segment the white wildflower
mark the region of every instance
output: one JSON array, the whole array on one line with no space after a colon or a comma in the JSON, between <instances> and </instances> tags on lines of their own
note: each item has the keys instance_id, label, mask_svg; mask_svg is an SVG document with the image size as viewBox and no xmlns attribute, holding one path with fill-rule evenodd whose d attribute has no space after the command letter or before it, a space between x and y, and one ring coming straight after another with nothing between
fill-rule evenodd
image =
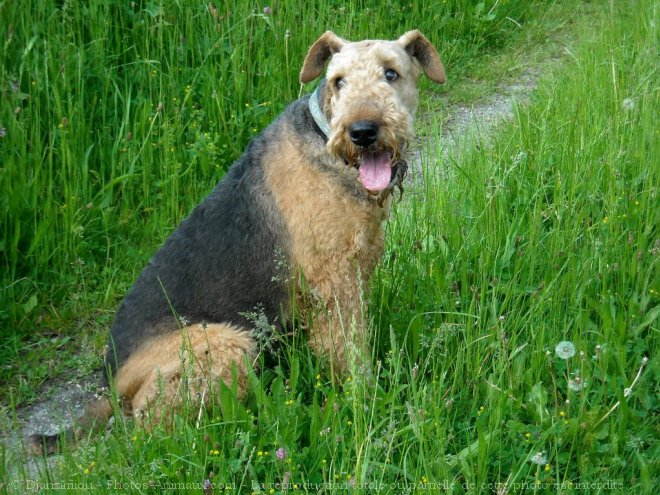
<instances>
[{"instance_id":1,"label":"white wildflower","mask_svg":"<svg viewBox=\"0 0 660 495\"><path fill-rule=\"evenodd\" d=\"M539 465L544 465L548 463L548 459L545 453L543 452L538 452L529 459L532 463Z\"/></svg>"},{"instance_id":2,"label":"white wildflower","mask_svg":"<svg viewBox=\"0 0 660 495\"><path fill-rule=\"evenodd\" d=\"M576 352L576 349L573 343L569 341L563 341L558 343L555 349L555 354L560 358L564 360L568 359L574 356Z\"/></svg>"},{"instance_id":3,"label":"white wildflower","mask_svg":"<svg viewBox=\"0 0 660 495\"><path fill-rule=\"evenodd\" d=\"M573 391L579 391L583 389L586 383L583 378L579 377L581 376L576 376L568 381L568 388Z\"/></svg>"}]
</instances>

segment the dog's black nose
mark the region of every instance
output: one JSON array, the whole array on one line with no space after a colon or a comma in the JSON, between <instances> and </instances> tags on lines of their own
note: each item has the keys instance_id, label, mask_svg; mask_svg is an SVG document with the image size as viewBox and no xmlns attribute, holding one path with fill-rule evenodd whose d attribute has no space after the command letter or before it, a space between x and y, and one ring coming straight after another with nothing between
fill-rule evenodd
<instances>
[{"instance_id":1,"label":"dog's black nose","mask_svg":"<svg viewBox=\"0 0 660 495\"><path fill-rule=\"evenodd\" d=\"M351 141L355 144L362 147L367 147L375 142L378 136L379 126L377 122L365 120L359 120L350 125L348 131Z\"/></svg>"}]
</instances>

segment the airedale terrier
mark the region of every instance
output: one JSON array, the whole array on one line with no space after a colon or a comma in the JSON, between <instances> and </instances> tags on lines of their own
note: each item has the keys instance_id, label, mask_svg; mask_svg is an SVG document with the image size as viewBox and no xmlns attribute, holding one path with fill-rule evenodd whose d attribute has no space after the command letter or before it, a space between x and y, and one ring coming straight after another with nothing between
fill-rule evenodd
<instances>
[{"instance_id":1,"label":"airedale terrier","mask_svg":"<svg viewBox=\"0 0 660 495\"><path fill-rule=\"evenodd\" d=\"M446 76L437 51L419 31L413 30L393 41L369 40L351 43L327 31L311 47L301 68L300 81L305 84L319 77L327 63L326 77L313 94L293 102L277 120L256 137L211 194L184 220L150 261L122 303L111 329L105 385L113 383L126 414L148 413L157 420L181 400L182 385L204 402L209 387L218 386L220 380L245 395L248 371L254 365L261 348L253 330L255 312L275 326L281 326L294 305L313 305L312 321L305 321L312 350L329 355L334 372L344 373L349 366L349 349L364 350L367 338L362 294L384 249L382 224L388 215L394 187L399 187L406 170L404 150L413 136L414 117L418 103L417 79L422 72L434 82L443 83ZM28 440L33 452L56 452L60 436L72 441L84 430L113 413L109 398L101 398L90 404L76 426L59 435L32 435Z\"/></svg>"}]
</instances>

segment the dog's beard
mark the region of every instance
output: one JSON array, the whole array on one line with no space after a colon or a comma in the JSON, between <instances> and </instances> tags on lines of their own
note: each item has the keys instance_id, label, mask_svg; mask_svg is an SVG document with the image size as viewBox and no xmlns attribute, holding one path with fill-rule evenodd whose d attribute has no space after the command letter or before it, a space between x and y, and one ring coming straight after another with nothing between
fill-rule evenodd
<instances>
[{"instance_id":1,"label":"dog's beard","mask_svg":"<svg viewBox=\"0 0 660 495\"><path fill-rule=\"evenodd\" d=\"M348 166L355 167L358 171L358 179L363 187L371 194L379 194L386 190L398 176L397 171L397 164L401 162L401 152L406 147L405 142L400 143L392 136L378 139L375 143L367 147L356 146L347 138L347 132L338 132L329 137L328 148L330 152L345 162Z\"/></svg>"}]
</instances>

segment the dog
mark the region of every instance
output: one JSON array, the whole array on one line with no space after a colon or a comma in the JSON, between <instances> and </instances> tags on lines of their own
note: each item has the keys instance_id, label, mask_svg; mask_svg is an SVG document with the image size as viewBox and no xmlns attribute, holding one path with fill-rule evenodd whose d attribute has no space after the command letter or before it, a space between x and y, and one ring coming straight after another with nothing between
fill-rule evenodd
<instances>
[{"instance_id":1,"label":"dog","mask_svg":"<svg viewBox=\"0 0 660 495\"><path fill-rule=\"evenodd\" d=\"M388 217L394 189L400 188L406 170L405 151L414 134L414 118L418 103L417 81L422 72L435 83L445 83L445 72L436 49L420 31L412 30L393 41L373 40L350 42L328 31L310 47L299 76L302 84L319 78L327 65L326 75L313 93L294 102L250 144L209 196L184 220L152 258L122 302L110 331L104 386L114 385L125 414L159 420L181 400L183 385L203 403L220 381L233 388L239 398L246 394L248 371L255 366L261 347L254 331L254 315L272 329L282 328L294 306L309 309L303 323L313 352L328 356L333 373L347 373L353 355L364 353L368 340L363 293L384 249L383 224ZM27 438L28 447L34 454L55 453L62 437L69 443L113 414L111 399L102 396L89 404L75 426L55 435L34 434Z\"/></svg>"}]
</instances>

